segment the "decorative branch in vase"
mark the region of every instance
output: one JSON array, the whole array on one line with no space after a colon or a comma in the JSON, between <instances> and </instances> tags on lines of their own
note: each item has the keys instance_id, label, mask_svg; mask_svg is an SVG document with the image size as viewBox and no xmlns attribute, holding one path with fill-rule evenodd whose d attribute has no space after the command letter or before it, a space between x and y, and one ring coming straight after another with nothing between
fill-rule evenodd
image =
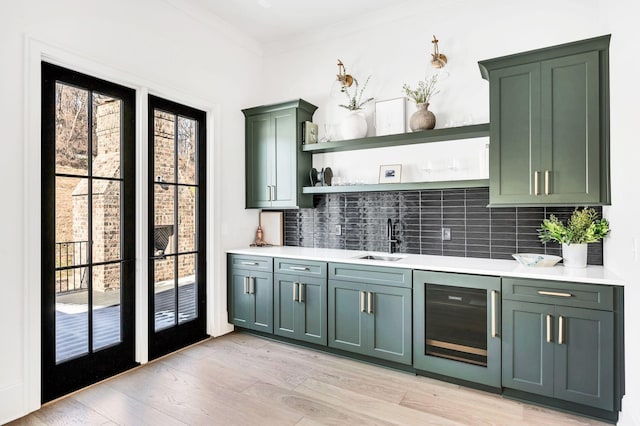
<instances>
[{"instance_id":1,"label":"decorative branch in vase","mask_svg":"<svg viewBox=\"0 0 640 426\"><path fill-rule=\"evenodd\" d=\"M435 128L436 118L432 112L428 110L430 99L440 92L435 88L438 80L438 75L434 74L429 78L419 81L416 89L412 89L409 85L403 84L403 90L407 97L408 97L416 103L417 111L413 113L410 119L410 127L413 132L431 129Z\"/></svg>"},{"instance_id":2,"label":"decorative branch in vase","mask_svg":"<svg viewBox=\"0 0 640 426\"><path fill-rule=\"evenodd\" d=\"M341 90L346 96L349 101L345 104L340 104L339 106L348 110L352 113L341 123L341 130L343 139L354 139L366 136L368 126L364 115L361 111L365 105L374 99L373 97L368 98L363 101L362 98L371 77L369 75L360 91L359 82L354 76L353 81L355 88L353 94L349 91L349 86L343 86Z\"/></svg>"}]
</instances>

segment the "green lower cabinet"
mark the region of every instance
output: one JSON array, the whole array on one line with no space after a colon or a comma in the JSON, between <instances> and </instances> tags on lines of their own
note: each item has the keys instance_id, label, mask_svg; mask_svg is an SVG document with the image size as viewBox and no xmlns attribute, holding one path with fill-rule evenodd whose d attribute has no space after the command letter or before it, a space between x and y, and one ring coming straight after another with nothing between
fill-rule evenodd
<instances>
[{"instance_id":1,"label":"green lower cabinet","mask_svg":"<svg viewBox=\"0 0 640 426\"><path fill-rule=\"evenodd\" d=\"M325 278L303 277L285 274L274 274L274 334L321 345L327 345L327 323L326 319L327 305L327 284Z\"/></svg>"},{"instance_id":2,"label":"green lower cabinet","mask_svg":"<svg viewBox=\"0 0 640 426\"><path fill-rule=\"evenodd\" d=\"M404 364L412 364L411 343L411 289L399 287L334 280L329 280L329 322L329 346L348 351Z\"/></svg>"},{"instance_id":3,"label":"green lower cabinet","mask_svg":"<svg viewBox=\"0 0 640 426\"><path fill-rule=\"evenodd\" d=\"M503 300L503 355L502 382L505 387L585 405L610 411L613 410L614 390L613 374L614 370L613 313L605 311L516 301Z\"/></svg>"},{"instance_id":4,"label":"green lower cabinet","mask_svg":"<svg viewBox=\"0 0 640 426\"><path fill-rule=\"evenodd\" d=\"M271 333L273 332L273 275L269 272L261 272L242 269L231 269L229 283L231 287L231 299L230 320L234 325L250 329Z\"/></svg>"}]
</instances>

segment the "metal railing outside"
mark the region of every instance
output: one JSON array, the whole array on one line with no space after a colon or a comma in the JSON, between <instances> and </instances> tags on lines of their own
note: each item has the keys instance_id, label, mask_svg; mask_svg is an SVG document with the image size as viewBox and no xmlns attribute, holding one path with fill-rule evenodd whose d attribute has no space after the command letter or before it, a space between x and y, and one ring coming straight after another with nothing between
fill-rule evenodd
<instances>
[{"instance_id":1,"label":"metal railing outside","mask_svg":"<svg viewBox=\"0 0 640 426\"><path fill-rule=\"evenodd\" d=\"M56 294L71 292L86 289L87 285L85 279L87 267L76 267L87 264L87 249L88 241L72 241L70 242L57 242L55 247L56 265Z\"/></svg>"}]
</instances>

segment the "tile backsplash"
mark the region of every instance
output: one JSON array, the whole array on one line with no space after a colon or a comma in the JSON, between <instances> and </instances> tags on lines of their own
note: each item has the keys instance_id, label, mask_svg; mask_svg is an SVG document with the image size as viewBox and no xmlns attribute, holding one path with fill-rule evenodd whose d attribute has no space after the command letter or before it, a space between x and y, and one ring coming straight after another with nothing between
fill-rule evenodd
<instances>
[{"instance_id":1,"label":"tile backsplash","mask_svg":"<svg viewBox=\"0 0 640 426\"><path fill-rule=\"evenodd\" d=\"M387 251L387 219L392 219L395 243L394 251L404 253L503 259L512 259L511 253L536 253L561 255L561 247L555 243L542 244L538 239L537 230L542 220L552 214L566 222L574 207L538 207L488 208L489 192L486 188L385 192L342 193L314 195L314 209L286 210L284 216L284 245L374 251ZM603 265L603 245L599 242L588 245L588 264ZM441 241L442 228L450 228L451 240ZM594 207L601 214L601 207Z\"/></svg>"}]
</instances>

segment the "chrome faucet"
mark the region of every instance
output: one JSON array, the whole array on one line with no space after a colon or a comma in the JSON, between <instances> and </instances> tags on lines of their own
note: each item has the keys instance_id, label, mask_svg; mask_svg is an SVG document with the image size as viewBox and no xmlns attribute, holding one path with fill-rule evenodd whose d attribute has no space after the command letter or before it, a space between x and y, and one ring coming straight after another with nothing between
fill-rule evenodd
<instances>
[{"instance_id":1,"label":"chrome faucet","mask_svg":"<svg viewBox=\"0 0 640 426\"><path fill-rule=\"evenodd\" d=\"M393 238L393 227L392 222L390 218L388 218L387 223L387 237L388 249L388 253L393 253L393 244L398 242L397 240Z\"/></svg>"}]
</instances>

